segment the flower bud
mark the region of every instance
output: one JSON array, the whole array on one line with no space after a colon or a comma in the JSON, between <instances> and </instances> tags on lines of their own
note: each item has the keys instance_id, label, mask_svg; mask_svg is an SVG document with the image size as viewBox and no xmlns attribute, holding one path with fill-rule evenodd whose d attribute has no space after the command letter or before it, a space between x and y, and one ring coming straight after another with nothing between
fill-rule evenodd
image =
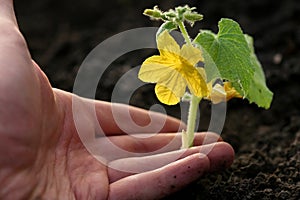
<instances>
[{"instance_id":1,"label":"flower bud","mask_svg":"<svg viewBox=\"0 0 300 200\"><path fill-rule=\"evenodd\" d=\"M184 13L184 19L188 20L186 21L194 22L199 21L203 19L203 15L193 12L186 12L188 13Z\"/></svg>"},{"instance_id":2,"label":"flower bud","mask_svg":"<svg viewBox=\"0 0 300 200\"><path fill-rule=\"evenodd\" d=\"M147 16L152 17L158 19L160 19L162 14L161 11L160 11L157 9L146 9L143 14Z\"/></svg>"}]
</instances>

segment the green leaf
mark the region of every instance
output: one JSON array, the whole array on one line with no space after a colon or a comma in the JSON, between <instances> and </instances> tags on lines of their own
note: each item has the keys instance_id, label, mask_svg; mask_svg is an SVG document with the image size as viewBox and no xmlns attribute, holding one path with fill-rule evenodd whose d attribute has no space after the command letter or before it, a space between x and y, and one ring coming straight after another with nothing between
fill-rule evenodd
<instances>
[{"instance_id":1,"label":"green leaf","mask_svg":"<svg viewBox=\"0 0 300 200\"><path fill-rule=\"evenodd\" d=\"M173 30L177 29L177 24L173 22L169 21L164 23L159 27L159 28L156 34L156 38L157 37L163 32L166 30L169 32Z\"/></svg>"},{"instance_id":2,"label":"green leaf","mask_svg":"<svg viewBox=\"0 0 300 200\"><path fill-rule=\"evenodd\" d=\"M210 31L201 31L193 42L202 50L205 63L205 68L207 75L209 81L219 78L224 79L232 83L233 87L245 98L247 98L250 102L254 102L259 106L268 108L272 99L272 94L266 86L264 74L260 64L255 55L250 38L244 35L238 23L230 19L221 19L218 25L219 27L219 31L217 35Z\"/></svg>"},{"instance_id":3,"label":"green leaf","mask_svg":"<svg viewBox=\"0 0 300 200\"><path fill-rule=\"evenodd\" d=\"M267 109L269 108L272 101L273 95L273 94L267 87L264 73L260 63L255 54L254 49L253 43L253 39L250 35L245 35L245 37L248 43L248 45L251 51L251 58L252 66L253 64L255 70L253 78L253 83L250 85L248 97L247 98L250 102L250 103L254 102L259 106L263 107Z\"/></svg>"},{"instance_id":4,"label":"green leaf","mask_svg":"<svg viewBox=\"0 0 300 200\"><path fill-rule=\"evenodd\" d=\"M231 82L233 86L243 97L247 97L251 82L251 77L253 77L254 72L254 68L249 58L250 58L251 52L248 46L248 44L240 27L238 23L232 20L228 19L221 19L219 23L219 31L217 35L209 31L203 31L198 35L194 41L194 43L200 45L206 57L210 56L210 62L204 64L206 69L210 71L208 77L212 79L215 78L220 78L218 77L214 77L214 75L219 74L222 78L227 80ZM216 68L214 67L216 66L219 72L215 72Z\"/></svg>"}]
</instances>

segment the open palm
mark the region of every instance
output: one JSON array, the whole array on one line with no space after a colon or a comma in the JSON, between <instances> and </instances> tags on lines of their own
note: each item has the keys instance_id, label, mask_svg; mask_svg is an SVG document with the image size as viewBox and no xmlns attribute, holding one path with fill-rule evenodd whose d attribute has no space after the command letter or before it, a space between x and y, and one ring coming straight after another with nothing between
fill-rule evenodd
<instances>
[{"instance_id":1,"label":"open palm","mask_svg":"<svg viewBox=\"0 0 300 200\"><path fill-rule=\"evenodd\" d=\"M234 154L230 145L221 141L200 146L204 140L218 141L218 136L214 134L202 133L196 134L195 146L187 151L177 150L180 146L180 139L175 132L182 125L179 120L168 117L165 124L160 133L145 140L130 136L122 132L112 116L112 107L117 106L121 116L129 108L133 121L142 126L150 122L150 112L138 108L85 99L51 87L47 78L36 63L32 60L25 41L18 28L13 9L12 0L0 0L0 187L0 199L119 199L158 199L178 190L208 172L227 167L232 163ZM172 148L158 154L131 158L127 157L110 159L100 162L85 148L77 132L72 113L72 102L75 98L84 105L79 111L85 120L89 122L86 127L92 127L99 123L107 136L98 139L99 145L105 152L109 152L110 146L103 138L108 138L116 145L125 150L138 153L154 152L172 140L176 142ZM90 117L90 111L84 107L89 105L96 106L97 122ZM165 116L157 113L151 113L152 120L165 120ZM199 153L200 149L211 149L208 155ZM143 164L138 165L135 163L151 163L151 168L146 168ZM179 157L174 161L165 161L174 155ZM141 173L130 172L131 168ZM142 130L136 130L132 132L137 134ZM156 131L150 127L148 132ZM122 125L126 127L125 119Z\"/></svg>"}]
</instances>

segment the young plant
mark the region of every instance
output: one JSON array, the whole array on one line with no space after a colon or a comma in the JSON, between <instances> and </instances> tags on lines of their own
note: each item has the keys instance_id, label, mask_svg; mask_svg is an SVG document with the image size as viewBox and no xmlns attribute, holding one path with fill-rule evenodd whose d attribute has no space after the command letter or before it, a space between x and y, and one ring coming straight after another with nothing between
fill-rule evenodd
<instances>
[{"instance_id":1,"label":"young plant","mask_svg":"<svg viewBox=\"0 0 300 200\"><path fill-rule=\"evenodd\" d=\"M253 44L253 38L243 33L238 23L230 19L223 18L218 22L219 32L216 34L208 30L201 30L194 40L191 39L185 27L186 22L193 26L194 23L203 19L203 16L195 11L196 8L187 6L180 6L165 12L159 10L157 6L152 9L145 9L144 14L155 20L162 20L163 22L157 32L157 45L160 55L155 55L146 59L142 65L138 75L139 79L145 82L156 83L155 90L158 99L163 103L169 105L174 105L178 103L182 100L189 101L190 103L187 125L187 130L182 130L182 148L188 148L193 145L194 135L197 113L200 101L203 99L209 100L213 103L218 103L227 101L233 98L240 98L247 99L250 103L254 102L260 107L269 108L272 100L273 94L267 87L263 70L255 54ZM177 29L179 29L185 41L181 48L169 33ZM197 66L200 63L204 63L204 67Z\"/></svg>"}]
</instances>

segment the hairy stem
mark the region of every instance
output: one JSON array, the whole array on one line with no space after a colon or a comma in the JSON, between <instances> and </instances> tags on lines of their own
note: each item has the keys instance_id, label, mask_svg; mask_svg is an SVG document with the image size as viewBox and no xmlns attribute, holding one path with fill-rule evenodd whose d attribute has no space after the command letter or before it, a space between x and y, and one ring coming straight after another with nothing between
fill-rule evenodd
<instances>
[{"instance_id":1,"label":"hairy stem","mask_svg":"<svg viewBox=\"0 0 300 200\"><path fill-rule=\"evenodd\" d=\"M190 38L185 27L184 23L181 21L179 21L177 22L180 30L184 38L186 43L190 45L192 45Z\"/></svg>"},{"instance_id":2,"label":"hairy stem","mask_svg":"<svg viewBox=\"0 0 300 200\"><path fill-rule=\"evenodd\" d=\"M187 131L182 133L182 147L180 148L188 148L193 146L194 136L195 127L196 123L197 115L199 104L201 99L193 95L192 95L190 103L188 116L187 127Z\"/></svg>"}]
</instances>

